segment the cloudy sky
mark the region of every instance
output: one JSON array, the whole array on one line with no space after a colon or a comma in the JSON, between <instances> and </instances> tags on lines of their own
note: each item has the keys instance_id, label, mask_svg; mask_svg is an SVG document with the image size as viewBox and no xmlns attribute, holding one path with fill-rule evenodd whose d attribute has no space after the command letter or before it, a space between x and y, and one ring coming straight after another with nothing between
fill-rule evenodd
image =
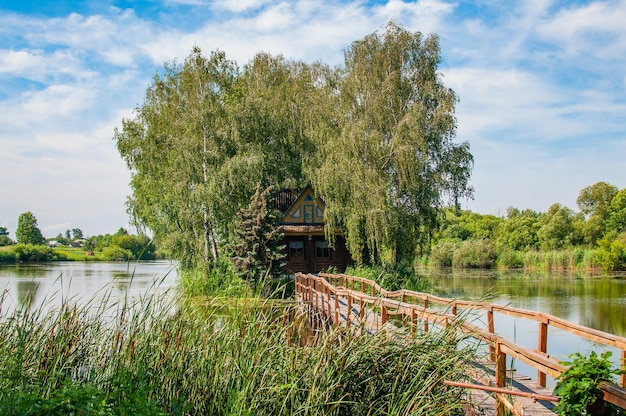
<instances>
[{"instance_id":1,"label":"cloudy sky","mask_svg":"<svg viewBox=\"0 0 626 416\"><path fill-rule=\"evenodd\" d=\"M472 179L476 197L462 206L475 212L503 215L508 206L546 211L555 201L576 210L576 198L581 189L602 180L626 188L626 0L588 1L502 0L453 1L443 0L389 1L267 0L23 0L0 0L0 226L6 226L13 238L19 213L33 211L45 236L52 237L65 230L78 227L87 235L112 233L129 223L125 208L130 176L112 141L114 129L140 105L152 75L167 61L182 60L196 44L206 53L219 48L242 67L256 52L265 51L308 62L321 60L332 66L341 64L344 47L381 27L392 18L409 30L439 34L443 60L440 68L444 83L459 94L457 139L469 142L476 161Z\"/></svg>"}]
</instances>

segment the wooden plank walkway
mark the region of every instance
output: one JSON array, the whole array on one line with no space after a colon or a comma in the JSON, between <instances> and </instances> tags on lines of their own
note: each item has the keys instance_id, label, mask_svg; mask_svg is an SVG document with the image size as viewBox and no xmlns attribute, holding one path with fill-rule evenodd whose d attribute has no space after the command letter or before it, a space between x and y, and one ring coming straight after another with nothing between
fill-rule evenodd
<instances>
[{"instance_id":1,"label":"wooden plank walkway","mask_svg":"<svg viewBox=\"0 0 626 416\"><path fill-rule=\"evenodd\" d=\"M512 393L487 392L475 389L467 389L471 402L480 405L475 415L504 415L507 408L512 415L553 415L554 403L517 395L513 392L529 393L541 397L552 396L552 391L546 387L546 373L554 377L566 369L555 359L547 355L547 326L550 324L596 341L619 347L626 352L626 339L569 323L549 315L484 303L453 300L404 290L392 292L386 291L372 281L352 276L321 274L317 276L296 274L296 296L299 304L307 304L324 325L345 325L364 334L385 331L392 335L405 335L428 331L434 326L447 326L456 319L457 308L485 310L487 314L487 328L479 328L464 322L459 328L488 345L490 349L490 361L475 364L474 384L507 389ZM538 349L529 351L494 334L494 312L535 320L539 323ZM515 373L511 379L511 369L504 369L507 354L538 369L537 379ZM626 408L626 390L616 385L604 386L605 400ZM445 305L443 312L428 308L432 304Z\"/></svg>"}]
</instances>

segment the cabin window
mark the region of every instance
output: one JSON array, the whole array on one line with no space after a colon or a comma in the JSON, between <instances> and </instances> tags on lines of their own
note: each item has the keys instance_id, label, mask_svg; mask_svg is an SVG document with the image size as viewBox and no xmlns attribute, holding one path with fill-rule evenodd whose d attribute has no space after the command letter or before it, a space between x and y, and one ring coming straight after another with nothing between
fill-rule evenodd
<instances>
[{"instance_id":1,"label":"cabin window","mask_svg":"<svg viewBox=\"0 0 626 416\"><path fill-rule=\"evenodd\" d=\"M330 256L330 250L326 241L316 241L315 243L316 253L316 257L319 258L329 258Z\"/></svg>"},{"instance_id":2,"label":"cabin window","mask_svg":"<svg viewBox=\"0 0 626 416\"><path fill-rule=\"evenodd\" d=\"M316 208L316 214L317 218L323 219L324 215L323 211L321 210L319 206L317 207Z\"/></svg>"},{"instance_id":3,"label":"cabin window","mask_svg":"<svg viewBox=\"0 0 626 416\"><path fill-rule=\"evenodd\" d=\"M313 212L314 214L314 206L312 205L304 205L304 223L314 223Z\"/></svg>"},{"instance_id":4,"label":"cabin window","mask_svg":"<svg viewBox=\"0 0 626 416\"><path fill-rule=\"evenodd\" d=\"M293 241L289 242L289 259L303 258L304 254L304 243L301 241Z\"/></svg>"},{"instance_id":5,"label":"cabin window","mask_svg":"<svg viewBox=\"0 0 626 416\"><path fill-rule=\"evenodd\" d=\"M301 216L301 207L297 207L293 213L292 216L294 218L300 218Z\"/></svg>"}]
</instances>

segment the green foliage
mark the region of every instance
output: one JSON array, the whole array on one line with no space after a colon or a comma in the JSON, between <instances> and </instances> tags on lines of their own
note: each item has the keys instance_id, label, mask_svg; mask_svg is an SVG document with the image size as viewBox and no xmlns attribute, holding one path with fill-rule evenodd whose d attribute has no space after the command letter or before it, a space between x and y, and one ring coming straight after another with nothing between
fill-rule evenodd
<instances>
[{"instance_id":1,"label":"green foliage","mask_svg":"<svg viewBox=\"0 0 626 416\"><path fill-rule=\"evenodd\" d=\"M250 295L251 289L235 272L233 268L233 264L226 258L220 257L216 262L193 269L189 269L181 271L181 287L184 294L189 297L204 296L227 297L245 297Z\"/></svg>"},{"instance_id":2,"label":"green foliage","mask_svg":"<svg viewBox=\"0 0 626 416\"><path fill-rule=\"evenodd\" d=\"M126 234L122 235L114 235L111 239L110 247L119 247L130 252L131 254L131 259L138 260L152 260L156 258L155 252L156 248L152 240L147 235L133 235Z\"/></svg>"},{"instance_id":3,"label":"green foliage","mask_svg":"<svg viewBox=\"0 0 626 416\"><path fill-rule=\"evenodd\" d=\"M269 187L262 191L259 183L248 207L237 212L233 234L230 240L230 248L234 256L232 260L235 269L245 280L257 281L279 272L284 263L280 261L286 256L282 253L283 246L279 245L284 233L279 232L278 227L281 217L280 213L273 210L268 207L271 203L270 196L271 188Z\"/></svg>"},{"instance_id":4,"label":"green foliage","mask_svg":"<svg viewBox=\"0 0 626 416\"><path fill-rule=\"evenodd\" d=\"M5 250L0 250L0 263L11 263L16 261L16 257L14 252L13 251Z\"/></svg>"},{"instance_id":5,"label":"green foliage","mask_svg":"<svg viewBox=\"0 0 626 416\"><path fill-rule=\"evenodd\" d=\"M387 290L391 290L406 289L421 292L427 292L432 288L428 280L416 274L415 271L405 266L381 265L370 266L360 265L355 266L350 266L346 269L345 274L355 276L366 278L375 281L383 288Z\"/></svg>"},{"instance_id":6,"label":"green foliage","mask_svg":"<svg viewBox=\"0 0 626 416\"><path fill-rule=\"evenodd\" d=\"M390 21L383 31L371 34L351 45L345 52L346 66L337 86L331 90L332 99L318 131L320 144L310 171L314 188L323 195L327 204L325 216L327 230L334 230L336 225L344 226L348 247L356 263L380 263L386 255L393 264L411 263L416 255L426 250L431 236L437 228L438 211L447 197L455 202L473 193L468 183L473 164L468 143L455 143L456 120L453 113L457 98L454 92L443 85L437 71L441 59L437 36L424 36L418 32L409 32Z\"/></svg>"},{"instance_id":7,"label":"green foliage","mask_svg":"<svg viewBox=\"0 0 626 416\"><path fill-rule=\"evenodd\" d=\"M11 249L17 261L28 262L38 262L51 261L55 260L55 255L52 249L48 247L43 245L23 244L17 244Z\"/></svg>"},{"instance_id":8,"label":"green foliage","mask_svg":"<svg viewBox=\"0 0 626 416\"><path fill-rule=\"evenodd\" d=\"M103 249L100 255L104 260L113 261L123 261L134 260L134 256L131 251L118 246L110 246Z\"/></svg>"},{"instance_id":9,"label":"green foliage","mask_svg":"<svg viewBox=\"0 0 626 416\"><path fill-rule=\"evenodd\" d=\"M15 243L6 235L0 235L0 247L5 246L13 245Z\"/></svg>"},{"instance_id":10,"label":"green foliage","mask_svg":"<svg viewBox=\"0 0 626 416\"><path fill-rule=\"evenodd\" d=\"M569 245L574 231L573 223L574 221L574 214L572 210L557 203L552 205L546 213L540 215L539 219L540 227L537 232L538 242L542 250L557 250Z\"/></svg>"},{"instance_id":11,"label":"green foliage","mask_svg":"<svg viewBox=\"0 0 626 416\"><path fill-rule=\"evenodd\" d=\"M9 233L6 227L0 227L0 247L4 246L8 246L14 244L14 242L8 237Z\"/></svg>"},{"instance_id":12,"label":"green foliage","mask_svg":"<svg viewBox=\"0 0 626 416\"><path fill-rule=\"evenodd\" d=\"M500 249L521 250L529 250L538 248L538 237L537 233L540 227L538 213L531 210L525 210L521 211L511 207L508 211L507 217L498 229L497 244Z\"/></svg>"},{"instance_id":13,"label":"green foliage","mask_svg":"<svg viewBox=\"0 0 626 416\"><path fill-rule=\"evenodd\" d=\"M40 230L37 226L37 221L34 215L30 212L24 212L18 218L18 223L16 233L16 238L18 243L22 244L39 245L44 244L45 240Z\"/></svg>"},{"instance_id":14,"label":"green foliage","mask_svg":"<svg viewBox=\"0 0 626 416\"><path fill-rule=\"evenodd\" d=\"M608 232L615 231L619 233L626 232L626 189L622 189L615 195L611 201L609 209L608 217L606 223L606 228Z\"/></svg>"},{"instance_id":15,"label":"green foliage","mask_svg":"<svg viewBox=\"0 0 626 416\"><path fill-rule=\"evenodd\" d=\"M612 381L614 375L621 374L621 370L613 369L610 358L612 354L609 350L599 356L593 350L587 358L578 353L570 355L571 362L562 362L563 365L569 366L568 370L561 375L554 390L554 394L561 398L554 410L557 414L565 416L577 416L587 414L600 414L606 415L619 414L613 406L607 405L602 413L598 412L597 406L602 409L601 390L598 384L602 381Z\"/></svg>"},{"instance_id":16,"label":"green foliage","mask_svg":"<svg viewBox=\"0 0 626 416\"><path fill-rule=\"evenodd\" d=\"M516 269L524 267L524 256L522 252L517 251L508 249L505 249L499 253L497 261L497 265L503 268Z\"/></svg>"},{"instance_id":17,"label":"green foliage","mask_svg":"<svg viewBox=\"0 0 626 416\"><path fill-rule=\"evenodd\" d=\"M454 252L452 264L454 268L489 268L494 265L496 257L496 252L494 247L490 240L467 240L460 244Z\"/></svg>"},{"instance_id":18,"label":"green foliage","mask_svg":"<svg viewBox=\"0 0 626 416\"><path fill-rule=\"evenodd\" d=\"M433 247L430 256L430 265L437 267L452 267L454 254L459 244L451 241L440 241Z\"/></svg>"},{"instance_id":19,"label":"green foliage","mask_svg":"<svg viewBox=\"0 0 626 416\"><path fill-rule=\"evenodd\" d=\"M626 232L619 235L616 231L612 231L598 241L598 248L595 254L595 263L599 265L601 269L607 271L622 270L626 268Z\"/></svg>"}]
</instances>

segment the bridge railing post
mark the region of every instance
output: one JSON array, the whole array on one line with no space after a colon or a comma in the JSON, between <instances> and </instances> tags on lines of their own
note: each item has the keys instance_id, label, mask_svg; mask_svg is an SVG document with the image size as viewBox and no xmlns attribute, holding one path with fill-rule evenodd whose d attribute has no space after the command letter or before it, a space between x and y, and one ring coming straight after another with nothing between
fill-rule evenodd
<instances>
[{"instance_id":1,"label":"bridge railing post","mask_svg":"<svg viewBox=\"0 0 626 416\"><path fill-rule=\"evenodd\" d=\"M547 352L548 323L546 320L545 320L540 322L539 323L538 348L538 351L545 353ZM546 387L546 373L538 370L537 374L538 380L538 385L542 387Z\"/></svg>"},{"instance_id":2,"label":"bridge railing post","mask_svg":"<svg viewBox=\"0 0 626 416\"><path fill-rule=\"evenodd\" d=\"M352 303L352 296L350 292L348 292L347 297L347 310L346 317L347 319L346 324L349 329L351 325Z\"/></svg>"},{"instance_id":3,"label":"bridge railing post","mask_svg":"<svg viewBox=\"0 0 626 416\"><path fill-rule=\"evenodd\" d=\"M621 355L621 365L622 373L620 377L620 383L621 387L625 387L626 389L626 350L622 350Z\"/></svg>"},{"instance_id":4,"label":"bridge railing post","mask_svg":"<svg viewBox=\"0 0 626 416\"><path fill-rule=\"evenodd\" d=\"M388 313L386 305L385 305L383 300L381 300L381 325L384 325L388 320Z\"/></svg>"},{"instance_id":5,"label":"bridge railing post","mask_svg":"<svg viewBox=\"0 0 626 416\"><path fill-rule=\"evenodd\" d=\"M487 329L490 334L494 334L495 330L493 307L490 307L487 311ZM495 363L496 359L496 349L491 343L490 346L490 361Z\"/></svg>"},{"instance_id":6,"label":"bridge railing post","mask_svg":"<svg viewBox=\"0 0 626 416\"><path fill-rule=\"evenodd\" d=\"M496 359L495 365L496 387L506 387L506 355L502 352L500 347L500 343L498 342L495 347L495 351ZM506 413L506 408L503 403L499 400L497 400L496 412L496 416L504 416Z\"/></svg>"},{"instance_id":7,"label":"bridge railing post","mask_svg":"<svg viewBox=\"0 0 626 416\"><path fill-rule=\"evenodd\" d=\"M428 316L424 315L424 322L423 327L424 333L428 332L429 330L429 325ZM424 299L423 304L424 304L424 308L428 308L429 304L428 296L427 295Z\"/></svg>"},{"instance_id":8,"label":"bridge railing post","mask_svg":"<svg viewBox=\"0 0 626 416\"><path fill-rule=\"evenodd\" d=\"M335 310L334 312L336 325L334 326L338 326L339 324L339 320L340 316L338 295L336 290L333 291L334 299L334 306Z\"/></svg>"}]
</instances>

